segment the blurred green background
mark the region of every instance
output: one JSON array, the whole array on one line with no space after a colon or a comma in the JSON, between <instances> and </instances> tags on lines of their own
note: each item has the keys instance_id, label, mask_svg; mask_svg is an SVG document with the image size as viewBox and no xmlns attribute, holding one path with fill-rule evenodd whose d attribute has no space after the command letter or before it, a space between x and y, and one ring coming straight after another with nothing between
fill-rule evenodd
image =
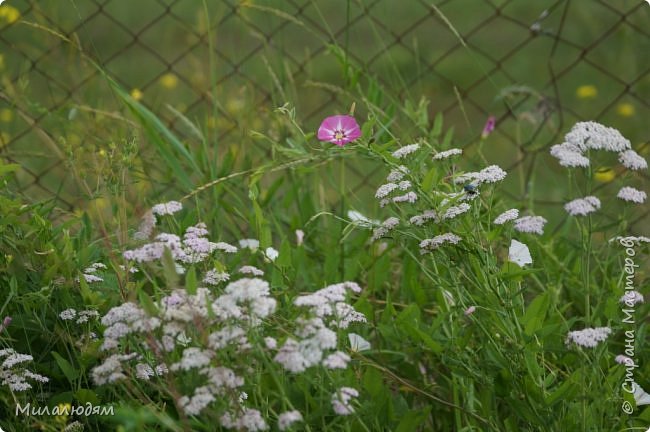
<instances>
[{"instance_id":1,"label":"blurred green background","mask_svg":"<svg viewBox=\"0 0 650 432\"><path fill-rule=\"evenodd\" d=\"M548 154L548 146L558 143L576 121L593 120L618 128L647 159L650 154L648 119L650 112L650 6L639 0L596 1L518 0L348 0L205 0L7 0L0 9L0 157L25 166L16 177L17 188L32 199L54 199L66 210L83 209L92 197L71 179L70 163L92 164L136 134L125 109L99 72L83 55L95 60L127 91L164 120L193 152L192 132L172 110L180 112L201 127L208 139L216 166L227 153L251 163L268 159L271 145L250 136L253 129L280 140L283 135L272 110L288 102L296 107L296 116L305 131L314 131L324 116L344 112L356 101L358 115L363 118L364 96L383 104L388 113L426 96L431 119L442 111L446 127L455 126L454 146L464 147L471 160L487 116L497 116L497 129L482 145L488 160L513 172L504 188L513 199L528 201L532 167L537 168L536 191L528 206L544 206L559 214L568 198L566 172ZM372 197L386 171L372 162L350 158L345 167L348 205L373 215L379 211ZM145 140L139 140L141 194L172 199L183 193ZM606 209L620 205L615 198L617 169L605 165L598 191ZM646 232L647 207L633 217L634 232ZM406 128L400 131L403 145L418 137ZM631 185L643 188L648 172L633 177ZM336 193L325 200L336 208ZM363 73L353 74L351 65Z\"/></svg>"}]
</instances>

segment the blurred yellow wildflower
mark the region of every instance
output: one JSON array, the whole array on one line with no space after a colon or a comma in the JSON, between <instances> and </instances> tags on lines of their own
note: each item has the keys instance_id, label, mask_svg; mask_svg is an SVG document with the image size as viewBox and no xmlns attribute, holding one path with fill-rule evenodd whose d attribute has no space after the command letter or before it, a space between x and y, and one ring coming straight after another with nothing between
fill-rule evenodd
<instances>
[{"instance_id":1,"label":"blurred yellow wildflower","mask_svg":"<svg viewBox=\"0 0 650 432\"><path fill-rule=\"evenodd\" d=\"M598 92L596 87L592 85L581 85L583 86L579 86L576 90L576 94L578 98L583 99L587 99L594 98L597 96Z\"/></svg>"},{"instance_id":2,"label":"blurred yellow wildflower","mask_svg":"<svg viewBox=\"0 0 650 432\"><path fill-rule=\"evenodd\" d=\"M611 181L615 179L616 175L615 171L613 169L605 167L606 168L601 168L597 170L594 174L594 179L600 182L605 183L611 182Z\"/></svg>"},{"instance_id":3,"label":"blurred yellow wildflower","mask_svg":"<svg viewBox=\"0 0 650 432\"><path fill-rule=\"evenodd\" d=\"M11 139L11 137L8 133L4 132L1 132L0 135L0 147L4 147L7 143L8 144Z\"/></svg>"},{"instance_id":4,"label":"blurred yellow wildflower","mask_svg":"<svg viewBox=\"0 0 650 432\"><path fill-rule=\"evenodd\" d=\"M171 73L167 73L162 76L161 76L159 81L161 85L162 86L167 89L174 89L178 84L178 78L175 74Z\"/></svg>"},{"instance_id":5,"label":"blurred yellow wildflower","mask_svg":"<svg viewBox=\"0 0 650 432\"><path fill-rule=\"evenodd\" d=\"M20 12L15 8L11 6L7 5L2 5L4 6L0 6L0 21L3 21L9 24L16 22L20 17Z\"/></svg>"},{"instance_id":6,"label":"blurred yellow wildflower","mask_svg":"<svg viewBox=\"0 0 650 432\"><path fill-rule=\"evenodd\" d=\"M5 108L1 110L0 111L0 121L7 123L12 121L13 119L13 113L10 109L6 108Z\"/></svg>"},{"instance_id":7,"label":"blurred yellow wildflower","mask_svg":"<svg viewBox=\"0 0 650 432\"><path fill-rule=\"evenodd\" d=\"M616 110L617 114L624 117L630 117L634 115L635 113L635 108L632 104L628 103L621 103L617 105Z\"/></svg>"},{"instance_id":8,"label":"blurred yellow wildflower","mask_svg":"<svg viewBox=\"0 0 650 432\"><path fill-rule=\"evenodd\" d=\"M56 410L59 414L60 415L55 416L56 421L62 423L66 423L72 408L70 403L61 403L57 405Z\"/></svg>"},{"instance_id":9,"label":"blurred yellow wildflower","mask_svg":"<svg viewBox=\"0 0 650 432\"><path fill-rule=\"evenodd\" d=\"M142 91L141 90L137 88L133 88L130 93L131 97L137 101L140 101L143 97L144 96Z\"/></svg>"},{"instance_id":10,"label":"blurred yellow wildflower","mask_svg":"<svg viewBox=\"0 0 650 432\"><path fill-rule=\"evenodd\" d=\"M245 106L245 102L243 99L239 98L230 98L226 103L226 109L228 113L234 115L238 114L244 110Z\"/></svg>"}]
</instances>

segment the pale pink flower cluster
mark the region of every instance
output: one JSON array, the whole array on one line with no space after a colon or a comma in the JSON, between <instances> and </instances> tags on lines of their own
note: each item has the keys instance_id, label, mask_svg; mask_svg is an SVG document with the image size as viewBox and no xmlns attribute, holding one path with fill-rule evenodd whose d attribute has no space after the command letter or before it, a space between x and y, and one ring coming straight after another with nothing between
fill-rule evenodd
<instances>
[{"instance_id":1,"label":"pale pink flower cluster","mask_svg":"<svg viewBox=\"0 0 650 432\"><path fill-rule=\"evenodd\" d=\"M647 196L646 192L630 187L622 187L617 194L617 198L622 199L622 200L639 204L643 204L646 200Z\"/></svg>"},{"instance_id":2,"label":"pale pink flower cluster","mask_svg":"<svg viewBox=\"0 0 650 432\"><path fill-rule=\"evenodd\" d=\"M403 165L399 165L396 169L391 170L391 171L387 177L387 181L392 183L395 182L399 181L403 179L405 175L409 173L409 171L407 167Z\"/></svg>"},{"instance_id":3,"label":"pale pink flower cluster","mask_svg":"<svg viewBox=\"0 0 650 432\"><path fill-rule=\"evenodd\" d=\"M515 220L514 227L516 231L541 235L543 234L544 227L548 220L540 216L525 216Z\"/></svg>"},{"instance_id":4,"label":"pale pink flower cluster","mask_svg":"<svg viewBox=\"0 0 650 432\"><path fill-rule=\"evenodd\" d=\"M392 155L394 158L401 159L417 151L420 147L420 145L416 143L417 144L413 144L407 145L393 152Z\"/></svg>"},{"instance_id":5,"label":"pale pink flower cluster","mask_svg":"<svg viewBox=\"0 0 650 432\"><path fill-rule=\"evenodd\" d=\"M28 381L45 383L50 380L46 377L33 372L25 368L24 363L32 362L34 358L30 355L17 353L13 348L0 349L0 385L7 385L12 392L20 392L32 389L32 384Z\"/></svg>"},{"instance_id":6,"label":"pale pink flower cluster","mask_svg":"<svg viewBox=\"0 0 650 432\"><path fill-rule=\"evenodd\" d=\"M87 283L102 282L103 278L94 274L99 270L103 270L107 268L105 264L99 262L91 265L82 271L82 275L84 279ZM76 278L76 281L79 282L79 278Z\"/></svg>"},{"instance_id":7,"label":"pale pink flower cluster","mask_svg":"<svg viewBox=\"0 0 650 432\"><path fill-rule=\"evenodd\" d=\"M352 402L359 396L359 392L356 389L348 387L342 387L336 392L332 396L331 400L332 406L336 414L343 416L352 414L356 411L352 405Z\"/></svg>"},{"instance_id":8,"label":"pale pink flower cluster","mask_svg":"<svg viewBox=\"0 0 650 432\"><path fill-rule=\"evenodd\" d=\"M438 248L442 245L446 243L454 244L458 244L462 239L458 236L452 233L444 233L446 234L439 235L429 239L422 240L419 245L420 247L420 253L423 254L430 252Z\"/></svg>"},{"instance_id":9,"label":"pale pink flower cluster","mask_svg":"<svg viewBox=\"0 0 650 432\"><path fill-rule=\"evenodd\" d=\"M515 209L509 209L501 214L494 220L494 224L501 225L505 224L507 222L517 219L519 216L519 210Z\"/></svg>"},{"instance_id":10,"label":"pale pink flower cluster","mask_svg":"<svg viewBox=\"0 0 650 432\"><path fill-rule=\"evenodd\" d=\"M615 358L616 363L620 364L629 365L634 365L634 363L633 359L624 355L617 355Z\"/></svg>"},{"instance_id":11,"label":"pale pink flower cluster","mask_svg":"<svg viewBox=\"0 0 650 432\"><path fill-rule=\"evenodd\" d=\"M224 271L220 271L213 269L208 271L205 275L203 279L203 283L210 285L218 285L219 283L228 281L230 279L230 275Z\"/></svg>"},{"instance_id":12,"label":"pale pink flower cluster","mask_svg":"<svg viewBox=\"0 0 650 432\"><path fill-rule=\"evenodd\" d=\"M431 210L426 210L421 214L411 217L409 220L410 223L417 226L421 226L432 220L438 220L437 214L435 210L429 209Z\"/></svg>"},{"instance_id":13,"label":"pale pink flower cluster","mask_svg":"<svg viewBox=\"0 0 650 432\"><path fill-rule=\"evenodd\" d=\"M594 212L601 208L601 202L597 197L593 196L587 196L587 197L576 199L569 202L565 204L564 208L567 213L572 216L584 216Z\"/></svg>"},{"instance_id":14,"label":"pale pink flower cluster","mask_svg":"<svg viewBox=\"0 0 650 432\"><path fill-rule=\"evenodd\" d=\"M466 203L461 203L460 205L448 207L440 217L438 221L442 221L454 218L470 210L471 206Z\"/></svg>"},{"instance_id":15,"label":"pale pink flower cluster","mask_svg":"<svg viewBox=\"0 0 650 432\"><path fill-rule=\"evenodd\" d=\"M627 290L625 294L620 297L619 302L625 304L629 307L632 307L638 303L644 303L644 296L639 292L635 290Z\"/></svg>"},{"instance_id":16,"label":"pale pink flower cluster","mask_svg":"<svg viewBox=\"0 0 650 432\"><path fill-rule=\"evenodd\" d=\"M462 149L454 148L444 151L438 153L433 156L433 160L441 160L446 159L453 156L460 155L463 153Z\"/></svg>"},{"instance_id":17,"label":"pale pink flower cluster","mask_svg":"<svg viewBox=\"0 0 650 432\"><path fill-rule=\"evenodd\" d=\"M237 248L227 243L221 242L216 243L212 242L207 239L208 231L204 223L200 223L194 226L188 227L182 239L176 235L167 233L161 233L156 236L154 242L146 244L139 248L125 251L123 255L125 259L140 263L154 261L161 259L164 253L165 249L169 249L175 261L185 263L196 263L201 262L208 258L216 250L220 250L226 253L233 253L237 252Z\"/></svg>"},{"instance_id":18,"label":"pale pink flower cluster","mask_svg":"<svg viewBox=\"0 0 650 432\"><path fill-rule=\"evenodd\" d=\"M568 332L565 342L566 345L574 344L583 347L592 348L598 345L598 343L605 341L612 331L610 327L601 327L597 328L586 328L582 330Z\"/></svg>"},{"instance_id":19,"label":"pale pink flower cluster","mask_svg":"<svg viewBox=\"0 0 650 432\"><path fill-rule=\"evenodd\" d=\"M389 232L399 225L399 219L395 217L390 217L384 221L379 227L374 228L373 232L372 241L375 241L381 238L386 236Z\"/></svg>"},{"instance_id":20,"label":"pale pink flower cluster","mask_svg":"<svg viewBox=\"0 0 650 432\"><path fill-rule=\"evenodd\" d=\"M221 418L222 426L227 428L236 427L242 430L266 430L260 425L265 424L258 411L242 406L239 390L245 383L244 375L223 365L223 356L232 353L242 356L253 347L248 333L275 311L277 302L270 295L270 288L266 280L243 278L229 283L217 298L206 288L198 287L195 294L189 294L185 289L177 289L157 302L154 316L134 303L125 303L110 310L102 319L102 324L106 327L101 350L113 352L100 365L93 369L93 378L97 384L108 384L133 377L146 381L170 373L179 378L191 372L202 377L201 385L192 389L177 400L178 406L188 415L198 415L214 401L228 401L233 408L226 411ZM143 356L135 352L127 354L120 352L127 345L126 340L140 340L140 344L155 355L157 366L145 363ZM207 338L201 336L200 331L209 332ZM241 364L242 371L246 372L246 364ZM136 366L128 366L133 361L137 361ZM235 359L231 364L240 365Z\"/></svg>"},{"instance_id":21,"label":"pale pink flower cluster","mask_svg":"<svg viewBox=\"0 0 650 432\"><path fill-rule=\"evenodd\" d=\"M298 410L294 410L281 413L278 418L278 429L281 431L285 431L291 427L295 423L303 421L302 415Z\"/></svg>"},{"instance_id":22,"label":"pale pink flower cluster","mask_svg":"<svg viewBox=\"0 0 650 432\"><path fill-rule=\"evenodd\" d=\"M397 169L393 169L389 174L387 178L388 183L381 185L377 190L374 197L380 200L380 205L382 208L391 203L414 203L418 200L418 196L414 191L410 190L412 187L412 183L408 180L403 180L404 175L409 172L407 168L403 166L399 166ZM407 192L400 195L393 195L398 192ZM410 146L401 148L404 149Z\"/></svg>"},{"instance_id":23,"label":"pale pink flower cluster","mask_svg":"<svg viewBox=\"0 0 650 432\"><path fill-rule=\"evenodd\" d=\"M632 150L630 142L617 130L598 123L589 121L576 123L566 135L562 144L552 146L550 150L551 155L557 159L562 166L569 167L586 167L590 166L590 159L584 154L590 150L601 150L618 153L620 164L631 170L647 169L648 165L645 159Z\"/></svg>"},{"instance_id":24,"label":"pale pink flower cluster","mask_svg":"<svg viewBox=\"0 0 650 432\"><path fill-rule=\"evenodd\" d=\"M90 318L96 319L99 317L99 313L95 310L84 310L77 312L74 308L70 308L60 312L59 317L63 320L74 320L76 317L76 324L81 324L89 321Z\"/></svg>"},{"instance_id":25,"label":"pale pink flower cluster","mask_svg":"<svg viewBox=\"0 0 650 432\"><path fill-rule=\"evenodd\" d=\"M345 369L351 358L346 354L338 350L326 356L328 351L336 349L338 343L336 329L347 329L352 322L366 323L366 318L345 301L349 293L359 293L361 289L358 284L351 282L344 282L326 287L311 294L299 296L293 301L296 306L308 308L308 312L296 320L297 327L295 333L295 337L289 337L279 349L274 359L287 370L293 373L300 373L309 368L320 364L331 369Z\"/></svg>"},{"instance_id":26,"label":"pale pink flower cluster","mask_svg":"<svg viewBox=\"0 0 650 432\"><path fill-rule=\"evenodd\" d=\"M182 210L183 207L181 203L177 201L169 201L169 202L157 204L152 207L151 212L155 215L171 215L178 212Z\"/></svg>"},{"instance_id":27,"label":"pale pink flower cluster","mask_svg":"<svg viewBox=\"0 0 650 432\"><path fill-rule=\"evenodd\" d=\"M496 165L491 165L478 172L469 172L458 175L454 180L454 183L459 184L470 182L476 187L477 187L484 183L496 183L505 179L508 173L498 166Z\"/></svg>"}]
</instances>

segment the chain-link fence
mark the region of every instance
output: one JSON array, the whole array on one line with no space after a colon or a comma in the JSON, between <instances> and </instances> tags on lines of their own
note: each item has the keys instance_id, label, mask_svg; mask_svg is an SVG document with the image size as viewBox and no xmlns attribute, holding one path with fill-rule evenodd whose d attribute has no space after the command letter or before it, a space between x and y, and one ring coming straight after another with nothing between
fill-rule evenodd
<instances>
[{"instance_id":1,"label":"chain-link fence","mask_svg":"<svg viewBox=\"0 0 650 432\"><path fill-rule=\"evenodd\" d=\"M7 0L0 8L0 142L2 158L24 165L18 180L26 193L39 197L55 195L63 206L75 207L75 195L66 189L65 148L86 145L112 130L104 121L120 114L120 108L97 69L84 60L79 51L94 59L134 97L164 119L181 136L187 133L173 109L204 125L218 143L240 142L246 129L258 129L271 108L289 100L296 106L299 119L314 130L323 116L347 110L354 98L341 89L355 79L342 66L338 53L377 80L384 89L402 100L430 98L430 113L443 112L446 125L455 125L459 142L469 150L478 144L481 127L489 115L497 116L497 129L484 145L496 162L518 174L522 183L530 183L531 167L538 157L547 158L548 151L577 120L594 120L619 128L641 155L648 156L650 100L650 6L641 0L573 2L566 0L408 0L354 0L344 1L294 0L200 1L160 0L71 0L59 1ZM365 188L376 173L349 167L357 190ZM600 189L607 190L618 173L614 167L601 175ZM540 204L560 205L565 197L550 194ZM556 164L541 163L566 181ZM78 125L79 112L86 114L84 124Z\"/></svg>"}]
</instances>

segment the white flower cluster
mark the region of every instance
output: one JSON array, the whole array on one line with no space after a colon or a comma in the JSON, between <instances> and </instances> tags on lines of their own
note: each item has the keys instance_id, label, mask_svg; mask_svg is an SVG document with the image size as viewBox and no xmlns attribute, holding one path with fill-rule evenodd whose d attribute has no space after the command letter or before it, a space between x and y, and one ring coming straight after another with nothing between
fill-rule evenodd
<instances>
[{"instance_id":1,"label":"white flower cluster","mask_svg":"<svg viewBox=\"0 0 650 432\"><path fill-rule=\"evenodd\" d=\"M106 265L100 262L98 262L91 265L82 271L82 275L84 279L87 283L102 282L103 278L95 274L98 270L102 270L107 269ZM79 280L79 278L76 278L77 283Z\"/></svg>"},{"instance_id":2,"label":"white flower cluster","mask_svg":"<svg viewBox=\"0 0 650 432\"><path fill-rule=\"evenodd\" d=\"M281 413L278 418L278 429L281 431L285 431L291 427L294 423L303 421L302 415L298 410L294 410Z\"/></svg>"},{"instance_id":3,"label":"white flower cluster","mask_svg":"<svg viewBox=\"0 0 650 432\"><path fill-rule=\"evenodd\" d=\"M182 240L177 235L166 233L161 233L156 236L154 242L146 244L139 248L125 251L123 255L125 259L140 263L145 262L149 262L161 259L164 253L165 249L169 249L175 261L185 263L196 263L201 262L208 258L216 250L220 250L226 253L233 253L237 252L237 248L227 243L221 242L216 243L212 242L207 239L208 231L204 223L201 223L187 228Z\"/></svg>"},{"instance_id":4,"label":"white flower cluster","mask_svg":"<svg viewBox=\"0 0 650 432\"><path fill-rule=\"evenodd\" d=\"M93 317L95 319L99 317L99 313L95 310L84 310L77 312L74 308L70 308L60 312L59 317L63 320L72 320L76 318L76 324L81 324L86 322Z\"/></svg>"},{"instance_id":5,"label":"white flower cluster","mask_svg":"<svg viewBox=\"0 0 650 432\"><path fill-rule=\"evenodd\" d=\"M392 170L391 171L387 177L387 181L393 183L391 182L396 182L402 180L405 175L409 173L409 171L407 167L403 165L401 165L397 168Z\"/></svg>"},{"instance_id":6,"label":"white flower cluster","mask_svg":"<svg viewBox=\"0 0 650 432\"><path fill-rule=\"evenodd\" d=\"M501 214L495 218L494 223L494 224L501 225L505 224L507 222L517 219L519 216L519 210L515 209L509 209Z\"/></svg>"},{"instance_id":7,"label":"white flower cluster","mask_svg":"<svg viewBox=\"0 0 650 432\"><path fill-rule=\"evenodd\" d=\"M422 240L419 245L420 247L420 253L423 254L427 253L438 248L442 245L446 243L454 244L458 244L462 239L458 236L452 233L444 233L446 234L439 235L429 239Z\"/></svg>"},{"instance_id":8,"label":"white flower cluster","mask_svg":"<svg viewBox=\"0 0 650 432\"><path fill-rule=\"evenodd\" d=\"M385 236L393 229L399 224L399 219L395 217L390 217L384 221L380 226L375 228L373 231L372 241L375 241Z\"/></svg>"},{"instance_id":9,"label":"white flower cluster","mask_svg":"<svg viewBox=\"0 0 650 432\"><path fill-rule=\"evenodd\" d=\"M639 204L643 204L646 200L647 196L646 192L630 187L623 187L618 191L617 197L622 200Z\"/></svg>"},{"instance_id":10,"label":"white flower cluster","mask_svg":"<svg viewBox=\"0 0 650 432\"><path fill-rule=\"evenodd\" d=\"M32 389L32 384L28 381L34 381L44 383L49 381L48 378L24 368L26 367L22 364L33 361L33 357L30 355L18 353L11 348L0 349L0 380L0 385L5 385L9 387L11 391L20 392Z\"/></svg>"},{"instance_id":11,"label":"white flower cluster","mask_svg":"<svg viewBox=\"0 0 650 432\"><path fill-rule=\"evenodd\" d=\"M235 352L241 355L252 347L248 333L276 310L276 300L270 297L270 287L266 281L259 279L241 278L228 284L216 299L207 288L197 288L195 295L179 289L164 297L156 305L157 313L153 316L133 303L125 303L110 310L102 319L102 324L106 327L101 351L114 351L93 372L94 381L100 385L127 379L129 374L139 379L148 381L153 377L172 373L176 375L193 372L203 377L202 385L191 390L191 394L181 396L176 403L188 415L198 415L213 401L231 398L244 384L244 378L235 371L223 365L223 353ZM222 427L236 427L241 430L266 430L266 424L258 411L241 406L238 395L237 400L229 400L233 407L221 417ZM157 356L158 365L154 367L143 361L143 357L136 353L123 354L119 352L126 338L140 339L142 345ZM198 322L204 331L210 331L208 338L195 337ZM133 360L139 361L134 368L126 365Z\"/></svg>"},{"instance_id":12,"label":"white flower cluster","mask_svg":"<svg viewBox=\"0 0 650 432\"><path fill-rule=\"evenodd\" d=\"M346 297L350 292L358 293L362 290L355 282L344 282L326 287L311 294L299 296L293 301L296 306L308 308L308 313L296 320L297 326L295 337L289 337L279 349L274 359L287 370L293 373L298 373L319 364L331 369L345 369L350 359L348 355L340 351L336 351L326 356L326 352L336 349L338 343L336 329L347 329L352 322L366 322L365 316L354 309L350 304L346 303Z\"/></svg>"},{"instance_id":13,"label":"white flower cluster","mask_svg":"<svg viewBox=\"0 0 650 432\"><path fill-rule=\"evenodd\" d=\"M630 308L639 303L644 303L644 296L639 292L635 290L627 290L624 295L620 297L619 302L625 304Z\"/></svg>"},{"instance_id":14,"label":"white flower cluster","mask_svg":"<svg viewBox=\"0 0 650 432\"><path fill-rule=\"evenodd\" d=\"M417 226L421 226L432 220L438 220L437 214L435 210L430 209L426 210L421 214L411 217L409 220L410 223Z\"/></svg>"},{"instance_id":15,"label":"white flower cluster","mask_svg":"<svg viewBox=\"0 0 650 432\"><path fill-rule=\"evenodd\" d=\"M611 328L607 327L601 327L597 328L588 328L581 330L569 332L564 343L568 346L572 343L576 345L589 348L593 348L606 339L612 332Z\"/></svg>"},{"instance_id":16,"label":"white flower cluster","mask_svg":"<svg viewBox=\"0 0 650 432\"><path fill-rule=\"evenodd\" d=\"M354 408L351 404L352 401L359 396L359 392L356 389L348 387L342 387L336 392L332 395L331 403L332 401L332 406L336 414L343 416L352 414L355 412Z\"/></svg>"},{"instance_id":17,"label":"white flower cluster","mask_svg":"<svg viewBox=\"0 0 650 432\"><path fill-rule=\"evenodd\" d=\"M393 152L392 155L394 158L401 159L417 151L420 147L420 145L416 143L417 144L413 144L407 145Z\"/></svg>"},{"instance_id":18,"label":"white flower cluster","mask_svg":"<svg viewBox=\"0 0 650 432\"><path fill-rule=\"evenodd\" d=\"M562 144L552 146L550 150L551 155L557 159L562 166L569 167L587 167L591 164L585 153L590 150L603 150L618 153L620 163L627 168L633 170L647 169L647 162L631 148L630 142L617 130L598 123L589 121L576 123L566 135Z\"/></svg>"},{"instance_id":19,"label":"white flower cluster","mask_svg":"<svg viewBox=\"0 0 650 432\"><path fill-rule=\"evenodd\" d=\"M594 196L587 196L587 197L576 199L565 204L564 208L567 213L572 216L583 216L587 215L596 211L601 208L601 203L599 199Z\"/></svg>"},{"instance_id":20,"label":"white flower cluster","mask_svg":"<svg viewBox=\"0 0 650 432\"><path fill-rule=\"evenodd\" d=\"M203 279L203 283L210 285L218 285L219 283L228 281L230 279L230 275L224 271L220 271L213 269L208 271L205 275Z\"/></svg>"},{"instance_id":21,"label":"white flower cluster","mask_svg":"<svg viewBox=\"0 0 650 432\"><path fill-rule=\"evenodd\" d=\"M535 234L542 235L544 227L548 220L540 216L525 216L515 220L514 225L514 230L525 233L531 233Z\"/></svg>"},{"instance_id":22,"label":"white flower cluster","mask_svg":"<svg viewBox=\"0 0 650 432\"><path fill-rule=\"evenodd\" d=\"M461 184L471 182L476 187L477 187L484 183L496 183L505 179L508 173L497 165L491 165L478 172L469 172L458 175L453 181L457 184Z\"/></svg>"},{"instance_id":23,"label":"white flower cluster","mask_svg":"<svg viewBox=\"0 0 650 432\"><path fill-rule=\"evenodd\" d=\"M433 160L441 160L446 159L453 156L460 155L463 153L462 149L454 148L448 150L440 152L433 156Z\"/></svg>"},{"instance_id":24,"label":"white flower cluster","mask_svg":"<svg viewBox=\"0 0 650 432\"><path fill-rule=\"evenodd\" d=\"M466 203L461 203L461 204L447 208L444 213L440 216L439 221L442 221L455 218L459 215L464 213L470 210L471 206Z\"/></svg>"},{"instance_id":25,"label":"white flower cluster","mask_svg":"<svg viewBox=\"0 0 650 432\"><path fill-rule=\"evenodd\" d=\"M182 210L182 204L177 201L169 201L169 202L157 204L152 207L151 212L155 215L171 215L178 212Z\"/></svg>"}]
</instances>

